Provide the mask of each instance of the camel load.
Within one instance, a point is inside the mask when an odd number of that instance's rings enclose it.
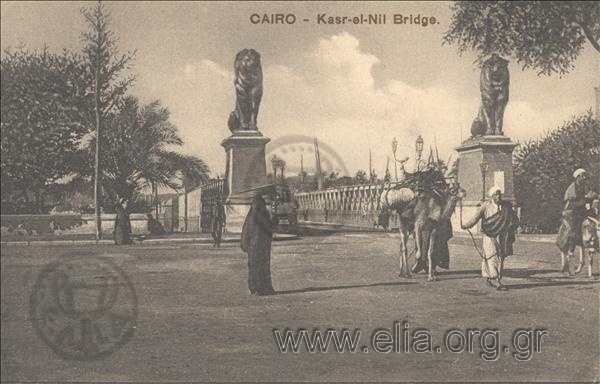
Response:
[[[436,168],[431,168],[426,170],[413,173],[405,173],[403,180],[395,183],[390,183],[388,187],[384,191],[382,195],[382,200],[385,206],[396,205],[402,202],[409,202],[414,199],[419,191],[430,191],[437,195],[442,196],[446,190],[450,187],[443,172]]]

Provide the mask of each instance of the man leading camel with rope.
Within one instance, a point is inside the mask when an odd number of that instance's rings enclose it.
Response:
[[[517,215],[513,210],[511,202],[502,200],[502,189],[494,185],[488,192],[490,199],[483,203],[477,213],[470,221],[463,225],[461,224],[462,229],[468,230],[474,226],[481,220],[481,230],[483,238],[483,251],[480,255],[482,259],[482,275],[485,279],[486,284],[499,290],[506,290],[506,287],[501,283],[502,278],[504,258],[513,254],[513,244],[515,240],[515,234],[519,221]],[[497,280],[497,285],[493,285],[493,280]]]

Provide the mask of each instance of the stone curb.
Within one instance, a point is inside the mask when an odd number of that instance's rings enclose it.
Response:
[[[79,245],[112,245],[114,240],[47,240],[45,241],[12,241],[0,242],[1,246],[50,246]],[[213,239],[207,238],[165,238],[163,239],[148,239],[140,241],[134,244],[141,245],[148,244],[152,245],[161,244],[211,244]],[[522,240],[534,242],[549,243],[554,243],[557,235],[517,235],[517,240]],[[300,236],[289,234],[277,234],[273,241],[297,240]],[[389,233],[382,230],[372,230],[360,231],[359,228],[349,228],[338,225],[328,223],[327,226],[337,226],[337,229],[347,230],[348,229],[358,232],[374,232]],[[226,237],[221,240],[225,243],[233,243],[241,241],[239,237]],[[459,232],[455,232],[453,237],[464,238],[469,238],[468,233]],[[478,239],[478,234],[474,236]],[[317,222],[313,224],[319,225]]]
[[[12,241],[0,242],[0,245],[5,246],[46,246],[83,245],[110,245],[114,244],[114,240],[102,240],[98,241],[94,240],[48,240],[46,241]],[[163,239],[146,239],[133,244],[136,245],[141,245],[148,244],[152,245],[161,244],[212,244],[213,240],[209,238],[165,238]],[[289,234],[276,234],[274,241],[294,240],[299,238],[298,236]],[[240,241],[240,237],[227,237],[222,239],[222,243],[235,243]]]
[[[385,231],[381,228],[358,226],[347,225],[336,223],[330,223],[307,221],[298,221],[298,225],[302,225],[320,227],[323,229],[332,230],[337,230],[355,232],[385,233]]]

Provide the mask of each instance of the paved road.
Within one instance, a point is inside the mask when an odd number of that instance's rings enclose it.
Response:
[[[479,277],[479,260],[468,240],[455,238],[451,242],[451,270],[440,274],[438,282],[427,283],[423,275],[408,280],[397,277],[397,238],[381,233],[354,233],[273,243],[273,280],[277,295],[266,297],[249,296],[246,286],[247,269],[245,256],[234,243],[216,250],[207,244],[103,246],[2,247],[1,265],[2,381],[209,381],[294,381],[317,380],[362,381],[432,381],[531,380],[590,381],[599,379],[600,334],[599,303],[600,281],[579,277],[568,278],[556,272],[559,262],[556,250],[550,243],[518,242],[516,248],[518,254],[507,261],[506,283],[511,289],[503,293],[486,288]],[[119,349],[105,358],[86,362],[65,360],[55,353],[37,334],[30,320],[30,295],[44,266],[65,257],[78,255],[94,260],[100,255],[111,259],[128,275],[137,293],[139,310],[134,336]],[[376,329],[384,328],[393,331],[395,321],[407,321],[412,336],[419,328],[431,331],[433,347],[442,345],[445,333],[454,329],[497,329],[500,333],[498,347],[512,346],[512,336],[516,329],[545,329],[550,333],[542,339],[541,353],[534,353],[529,361],[520,362],[502,349],[496,361],[488,362],[481,359],[479,342],[475,338],[474,353],[451,353],[444,349],[439,353],[375,353],[369,340]],[[279,352],[273,331],[289,329],[362,330],[359,352],[336,353],[333,347],[326,353],[309,353],[303,346],[297,354]],[[494,351],[494,345],[488,344],[485,350]]]

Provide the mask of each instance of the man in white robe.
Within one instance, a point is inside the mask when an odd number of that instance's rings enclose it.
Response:
[[[468,222],[461,227],[467,229],[474,227],[481,219],[482,225],[481,231],[483,240],[482,271],[482,276],[487,284],[500,290],[506,290],[506,287],[501,283],[504,262],[504,258],[513,254],[513,249],[512,245],[515,239],[515,232],[518,225],[518,219],[512,208],[512,203],[502,200],[502,190],[498,187],[494,186],[489,191],[490,200],[485,201],[481,206],[476,215]],[[497,280],[497,286],[493,284],[493,280]]]

